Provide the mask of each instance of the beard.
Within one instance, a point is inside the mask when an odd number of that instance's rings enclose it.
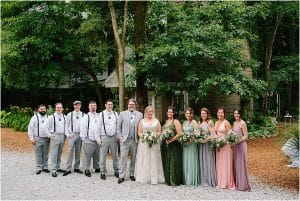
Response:
[[[43,116],[46,114],[46,111],[43,111],[39,112],[40,115]]]

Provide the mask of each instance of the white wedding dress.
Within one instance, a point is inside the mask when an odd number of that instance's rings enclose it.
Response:
[[[135,173],[136,181],[143,184],[147,184],[148,183],[153,184],[164,183],[165,181],[162,163],[161,152],[160,147],[160,143],[156,144],[153,144],[151,148],[146,142],[142,142],[142,140],[140,137],[137,150],[136,162],[135,167]],[[142,124],[143,132],[152,131],[157,133],[157,129],[158,121],[156,118],[152,124],[146,123],[144,119],[141,120]]]

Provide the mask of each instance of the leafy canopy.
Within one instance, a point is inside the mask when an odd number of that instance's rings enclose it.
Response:
[[[151,2],[149,13],[148,25],[149,41],[145,48],[143,61],[137,63],[137,72],[147,72],[147,77],[146,82],[149,87],[153,87],[159,92],[176,90],[181,89],[188,89],[193,98],[204,97],[212,88],[216,88],[218,93],[223,94],[229,94],[236,93],[244,98],[257,97],[265,88],[265,84],[263,81],[248,77],[240,70],[246,68],[257,68],[258,62],[247,58],[244,54],[245,48],[245,39],[251,35],[245,26],[250,19],[254,12],[248,12],[251,8],[244,5],[244,2],[219,2],[209,3],[189,2],[181,3]]]

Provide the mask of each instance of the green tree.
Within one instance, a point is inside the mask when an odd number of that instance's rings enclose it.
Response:
[[[134,26],[133,41],[135,49],[136,55],[135,59],[138,62],[143,60],[143,53],[147,39],[147,25],[146,27],[147,22],[148,4],[150,4],[146,1],[135,1],[137,2],[132,2],[133,6],[133,16],[134,23],[133,21]],[[136,68],[136,85],[137,103],[141,111],[145,110],[144,109],[148,104],[147,88],[145,85],[146,74],[145,73],[140,71],[139,68]]]
[[[117,58],[116,66],[116,70],[118,79],[119,97],[119,110],[122,111],[124,110],[125,102],[125,77],[124,72],[125,52],[125,44],[127,24],[128,10],[128,1],[124,1],[124,10],[123,25],[121,30],[121,34],[119,36],[119,30],[117,20],[117,15],[112,1],[108,1],[108,6],[110,10],[114,38],[115,44],[117,50],[117,54],[116,58]]]
[[[60,2],[5,2],[1,4],[2,8],[2,73],[2,79],[5,87],[10,88],[21,88],[25,89],[36,88],[43,88],[47,87],[51,84],[57,86],[69,83],[73,80],[79,79],[86,80],[92,79],[100,105],[103,106],[99,82],[97,75],[107,70],[108,62],[111,57],[111,44],[109,43],[107,30],[110,30],[110,27],[107,9],[104,9],[107,5],[102,2],[74,2],[70,3]]]
[[[291,103],[292,91],[298,91],[298,88],[293,90],[292,87],[292,83],[297,81],[293,78],[298,77],[297,69],[295,67],[299,64],[294,54],[298,54],[298,50],[299,37],[297,37],[299,34],[299,2],[295,1],[287,2],[247,2],[253,7],[257,14],[253,18],[251,25],[251,31],[258,37],[251,44],[251,48],[254,58],[262,62],[258,69],[257,76],[262,77],[269,86],[267,91],[262,97],[261,103],[262,107],[261,110],[267,113],[270,108],[274,110],[272,102],[274,102],[273,93],[280,93],[285,96],[287,96],[287,106],[286,111],[293,104]],[[289,82],[282,82],[287,80],[285,76],[288,74],[293,81]],[[285,91],[281,89],[285,86]]]
[[[265,83],[260,80],[246,76],[241,70],[246,67],[250,67],[254,70],[257,69],[258,61],[246,59],[243,55],[243,43],[244,39],[251,36],[246,27],[247,21],[250,21],[253,13],[249,12],[250,8],[242,2],[216,2],[210,3],[206,2],[202,3],[196,2],[175,3],[171,2],[151,2],[149,10],[148,28],[149,39],[145,49],[144,60],[137,63],[138,70],[147,73],[145,81],[148,87],[153,87],[159,92],[171,91],[179,89],[188,89],[194,100],[200,97],[204,97],[212,88],[216,88],[218,93],[228,95],[234,93],[239,95],[243,98],[258,97],[265,89]]]

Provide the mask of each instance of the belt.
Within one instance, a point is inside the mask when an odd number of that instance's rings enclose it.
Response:
[[[61,135],[65,135],[65,133],[54,133],[52,134]]]
[[[113,137],[117,135],[115,134],[113,135],[101,135],[101,137],[104,136]]]
[[[87,138],[85,139],[92,142],[96,142],[96,140],[92,140],[92,139]]]
[[[34,137],[43,138],[48,138],[48,136],[36,136],[38,135],[34,136]]]

